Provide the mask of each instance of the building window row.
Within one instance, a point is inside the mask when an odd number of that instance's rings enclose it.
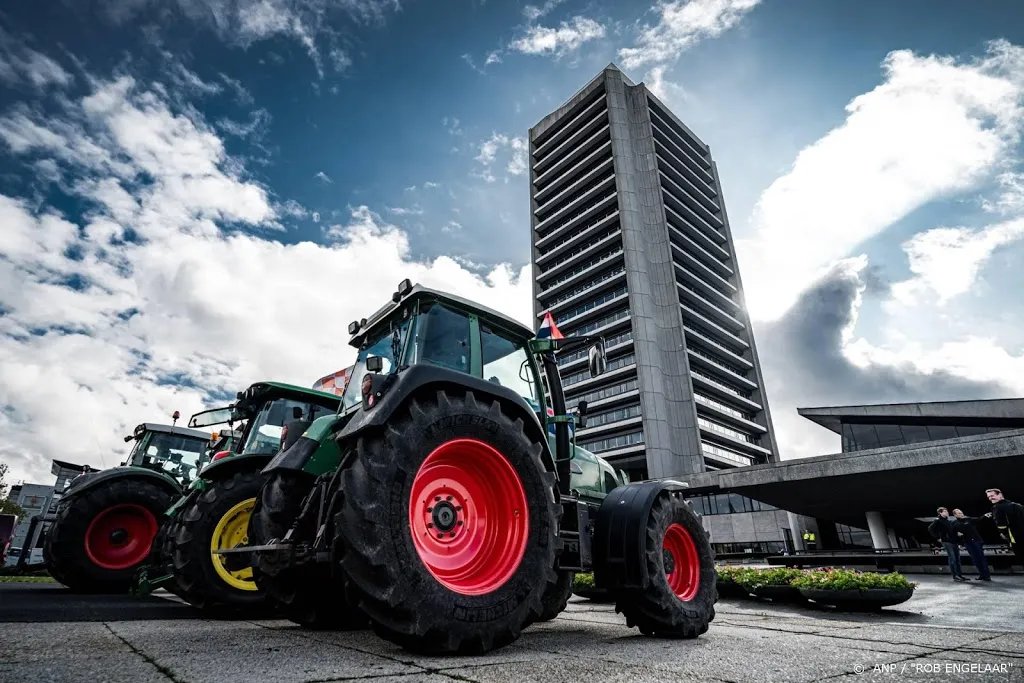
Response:
[[[709,201],[718,204],[718,198],[715,191],[702,168],[700,173],[694,169],[692,161],[687,161],[685,153],[681,154],[679,146],[673,143],[656,125],[654,130],[664,135],[665,141],[655,135],[655,153],[664,165],[688,180]]]
[[[635,355],[631,353],[608,362],[607,367],[608,372],[626,367],[635,363]],[[568,386],[590,378],[591,377],[589,369],[573,373],[563,378],[563,385]]]
[[[549,264],[545,266],[543,272],[547,272],[557,267],[562,264],[572,260],[577,256],[585,252],[600,242],[611,236],[617,232],[617,227],[612,227],[602,231],[595,236],[563,254]]]
[[[551,289],[561,283],[569,280],[592,267],[621,254],[623,250],[621,246],[616,246],[580,264],[571,270],[566,272],[554,279],[548,284],[547,289]]]
[[[695,392],[694,397],[696,401],[715,408],[725,413],[741,419],[752,420],[753,416],[747,413],[738,410],[730,406]]]
[[[782,541],[751,541],[749,542],[715,543],[711,544],[715,548],[716,555],[736,555],[741,554],[749,556],[757,556],[780,555],[785,552],[785,543]]]
[[[860,529],[836,522],[835,527],[837,532],[840,548],[874,548],[869,530]]]
[[[582,442],[578,445],[594,453],[598,453],[644,443],[643,431],[639,431],[594,441]]]
[[[602,212],[597,216],[586,224],[573,230],[555,242],[540,248],[540,258],[555,250],[559,247],[591,229],[614,214],[618,211],[617,207],[613,207]]]
[[[583,335],[622,319],[629,317],[630,313],[630,309],[626,308],[576,329],[566,336],[570,337]]]
[[[753,464],[753,459],[749,457],[721,447],[714,445],[702,440],[701,444],[701,448],[703,452],[714,457],[734,463],[740,466],[747,466]]]
[[[736,493],[723,493],[721,494],[709,494],[699,495],[686,498],[692,503],[694,511],[702,515],[710,515],[731,514],[747,512],[774,511],[775,507]]]
[[[556,320],[556,324],[560,324],[572,318],[582,314],[626,294],[628,288],[624,285],[606,293],[589,302],[557,316]]]
[[[869,424],[843,423],[842,428],[842,440],[844,452],[964,437],[1019,428],[1014,426],[989,426],[945,425]]]
[[[650,108],[656,118],[653,124],[659,128],[662,132],[667,131],[671,133],[683,143],[680,147],[689,154],[705,173],[710,169],[710,164],[705,157],[705,153],[700,150],[700,144],[695,141],[691,136],[677,126],[672,120],[670,115],[664,112],[656,105],[652,105]]]
[[[621,265],[607,271],[583,284],[576,287],[556,297],[549,302],[548,308],[553,307],[580,294],[590,290],[601,283],[606,281],[626,271],[624,265]]]
[[[709,375],[691,368],[691,374],[698,376],[712,384],[732,394],[749,400],[751,394],[748,392],[740,390]]]
[[[594,101],[584,106],[575,114],[571,116],[563,116],[561,120],[565,121],[558,128],[542,138],[540,142],[535,142],[535,151],[533,155],[535,162],[539,163],[559,149],[569,140],[578,133],[599,118],[607,114],[607,108],[603,106],[594,107],[591,111]],[[560,136],[563,137],[554,144],[548,144]],[[581,125],[575,125],[585,118],[586,122]]]
[[[586,348],[558,358],[558,364],[561,366],[567,365],[589,355],[590,349]],[[605,346],[609,349],[622,343],[632,340],[633,336],[631,330],[605,339]]]
[[[592,403],[639,389],[637,379],[633,378],[626,381],[587,392],[571,398],[567,396],[567,402],[570,401],[577,403],[581,401]]]
[[[739,431],[717,423],[703,417],[698,417],[698,424],[705,428],[720,434],[739,440],[750,443],[756,443],[756,439],[749,435]]]
[[[553,215],[559,210],[573,203],[592,191],[598,186],[605,182],[613,177],[614,172],[611,166],[607,171],[592,179],[581,188],[567,195],[560,194],[549,200],[537,209],[536,212],[538,219],[543,220],[541,214]]]
[[[596,427],[605,425],[641,416],[641,406],[637,404],[607,412],[587,416],[587,428]]]
[[[553,180],[544,184],[545,189],[561,183],[563,178],[576,178],[567,182],[560,191],[562,191],[612,159],[610,149],[598,153],[596,149],[562,170]],[[558,196],[559,190],[542,199],[538,199],[538,208],[542,208],[554,198]],[[538,189],[538,195],[545,190]]]
[[[715,356],[696,349],[692,345],[687,347],[688,351],[713,363],[742,377],[746,375],[746,370],[733,365],[722,360]]]
[[[563,227],[570,224],[578,218],[592,210],[596,206],[616,196],[613,187],[609,194],[599,198],[585,207],[561,219],[550,226],[543,228],[544,234],[540,238],[547,235],[553,234]]]

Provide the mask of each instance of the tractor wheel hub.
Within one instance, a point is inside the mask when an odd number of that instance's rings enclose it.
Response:
[[[457,525],[457,513],[455,507],[448,501],[436,502],[432,509],[432,520],[435,528],[440,532],[449,532]]]
[[[115,545],[121,545],[127,542],[129,538],[129,535],[127,530],[123,528],[117,528],[110,533],[109,538],[110,542]]]
[[[663,549],[662,556],[663,554],[663,562],[664,568],[666,575],[674,573],[675,567],[675,559],[672,553],[668,549]]]

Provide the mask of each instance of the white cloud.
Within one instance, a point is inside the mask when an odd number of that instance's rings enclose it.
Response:
[[[975,283],[982,267],[996,249],[1021,239],[1024,235],[1024,218],[1011,221],[976,230],[962,227],[954,228],[938,228],[920,233],[903,243],[902,247],[908,256],[910,269],[913,274],[911,279],[893,284],[891,292],[894,300],[902,305],[916,305],[927,293],[934,293],[938,305],[942,306],[955,296],[968,292]]]
[[[492,133],[491,137],[480,144],[478,154],[475,158],[483,167],[477,175],[490,183],[497,181],[492,169],[499,153],[507,152],[508,160],[505,169],[508,175],[515,176],[522,175],[528,170],[527,163],[528,146],[525,138],[496,133]]]
[[[436,182],[428,181],[423,184],[423,187],[426,189],[436,188],[440,187],[440,184]]]
[[[1024,50],[1001,41],[992,43],[984,57],[964,63],[949,57],[920,56],[905,50],[890,53],[884,62],[885,82],[849,102],[846,121],[800,152],[789,172],[772,183],[762,194],[752,214],[750,236],[736,241],[746,287],[746,297],[752,317],[764,319],[776,318],[792,305],[799,293],[839,259],[915,209],[937,199],[964,192],[982,184],[1016,147],[1024,117]]]
[[[461,224],[453,220],[447,222],[441,229],[442,233],[449,234],[461,231],[463,227]],[[459,260],[460,264],[464,261]]]
[[[670,62],[702,40],[714,38],[737,25],[747,13],[759,4],[760,0],[677,0],[669,2],[659,2],[656,9],[660,15],[659,23],[654,26],[646,26],[639,36],[636,47],[622,48],[618,52],[625,68],[635,68],[646,64]]]
[[[523,13],[528,22],[533,22],[549,13],[558,6],[564,3],[566,0],[548,0],[542,6],[528,5],[524,6]]]
[[[330,184],[333,182],[329,176],[322,171],[320,171],[315,174],[314,178],[320,182],[324,184]]]
[[[226,132],[237,137],[259,140],[263,138],[268,131],[271,118],[270,114],[263,108],[251,112],[251,121],[244,123],[238,122],[227,118],[223,118],[217,121],[217,126]]]
[[[510,49],[527,54],[544,55],[549,54],[560,57],[574,51],[586,42],[604,37],[606,32],[603,25],[594,20],[577,15],[568,21],[564,21],[556,28],[537,26],[529,26],[524,35],[508,45]]]
[[[14,37],[0,28],[0,81],[12,86],[19,85],[24,82],[40,90],[53,86],[68,86],[74,78],[53,59],[24,45]]]
[[[424,215],[424,210],[418,206],[412,207],[387,207],[387,210],[392,214],[399,216],[420,215]]]
[[[334,48],[328,53],[334,66],[336,72],[341,73],[345,72],[352,66],[353,62],[347,52],[339,48]]]
[[[386,300],[403,277],[460,294],[530,322],[531,270],[499,266],[479,275],[447,257],[421,261],[411,258],[407,235],[364,206],[351,208],[349,220],[326,230],[330,242],[285,244],[252,233],[305,211],[295,202],[271,203],[267,189],[247,177],[241,163],[228,155],[213,129],[191,108],[177,109],[174,100],[122,78],[96,82],[94,92],[48,115],[25,111],[19,128],[11,111],[0,116],[0,152],[28,165],[43,157],[60,167],[77,199],[89,207],[84,215],[62,216],[48,204],[38,208],[11,196],[0,195],[0,308],[0,406],[0,458],[12,465],[12,477],[47,481],[50,457],[108,467],[122,459],[126,448],[120,438],[139,422],[165,420],[174,409],[186,415],[203,408],[209,392],[233,392],[258,379],[276,379],[303,384],[351,362],[355,350],[337,347],[349,319],[364,317]],[[345,286],[358,283],[359,296],[344,296]],[[325,272],[343,288],[326,285]],[[9,143],[14,128],[26,133]],[[91,151],[69,154],[64,147]]]
[[[997,179],[998,187],[997,191],[998,197],[994,200],[983,200],[982,205],[986,211],[1003,214],[1009,214],[1024,213],[1024,173],[1008,171],[999,175]]]
[[[454,117],[442,117],[442,125],[451,135],[460,136],[464,133],[461,127],[459,118]]]
[[[321,216],[320,216],[319,212],[314,212],[310,215],[314,223],[319,223],[320,221]]]

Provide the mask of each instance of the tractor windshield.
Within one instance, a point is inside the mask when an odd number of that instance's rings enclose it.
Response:
[[[276,454],[279,449],[283,425],[298,419],[312,421],[319,417],[333,413],[335,409],[312,404],[308,402],[282,398],[266,402],[256,416],[252,418],[244,446],[240,452],[247,455],[256,454]]]
[[[162,432],[150,432],[148,440],[138,442],[145,443],[142,466],[164,472],[179,480],[188,481],[194,477],[200,459],[204,454],[209,444],[209,440],[185,435]]]
[[[366,359],[371,356],[380,357],[382,361],[381,374],[389,374],[396,365],[396,358],[401,356],[404,345],[409,324],[409,318],[402,320],[396,320],[384,326],[372,336],[368,336],[367,343],[360,349],[356,362],[351,371],[351,377],[344,393],[341,407],[339,412],[344,412],[349,409],[360,404],[362,400],[361,387],[363,377],[366,373]]]

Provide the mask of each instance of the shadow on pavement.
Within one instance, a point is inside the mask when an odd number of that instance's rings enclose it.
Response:
[[[0,583],[0,623],[27,622],[82,622],[193,619],[199,618],[198,610],[178,602],[157,597],[136,597],[129,595],[92,595],[75,593],[58,584]]]

